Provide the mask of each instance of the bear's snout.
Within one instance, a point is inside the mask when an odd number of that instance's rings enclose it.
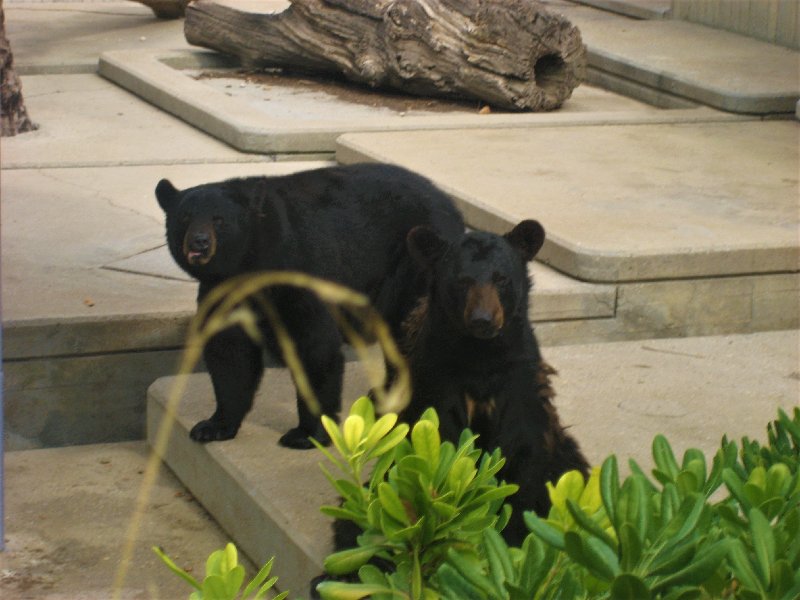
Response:
[[[192,225],[187,231],[184,238],[183,251],[187,261],[191,265],[205,265],[212,259],[216,251],[216,236],[212,226],[209,224]]]
[[[504,313],[497,289],[493,284],[475,284],[468,290],[464,315],[465,325],[470,335],[480,339],[490,339],[498,335],[504,324]]]

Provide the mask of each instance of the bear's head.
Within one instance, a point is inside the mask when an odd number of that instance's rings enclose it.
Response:
[[[407,242],[410,254],[431,276],[431,299],[457,329],[470,336],[481,339],[495,338],[515,315],[526,319],[527,301],[530,285],[526,264],[532,260],[544,243],[545,233],[540,223],[534,220],[524,220],[503,236],[479,231],[468,232],[457,242],[448,242],[427,226],[417,226],[408,233]]]
[[[155,191],[157,199],[166,216],[167,243],[174,259],[186,272],[200,280],[215,277],[228,277],[240,271],[249,244],[248,209],[237,201],[232,191],[223,184],[205,184],[181,191],[177,189],[165,178],[158,183]]]

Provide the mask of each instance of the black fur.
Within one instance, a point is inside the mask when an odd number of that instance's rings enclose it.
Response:
[[[406,235],[414,226],[427,225],[446,239],[456,239],[464,230],[463,220],[447,196],[425,179],[397,166],[365,164],[314,170],[278,177],[253,177],[206,184],[180,191],[167,180],[160,181],[155,194],[166,215],[167,242],[176,263],[199,281],[198,303],[216,286],[235,275],[270,270],[299,271],[341,283],[368,295],[397,335],[402,321],[424,290],[424,277],[407,251]],[[273,288],[269,294],[293,340],[324,413],[334,418],[339,410],[343,370],[342,337],[331,315],[311,293],[294,288]],[[233,438],[250,408],[263,371],[262,350],[238,327],[223,331],[209,341],[203,355],[213,382],[217,404],[216,413],[193,427],[190,437],[201,442]],[[309,436],[328,442],[318,419],[309,413],[304,402],[298,397],[299,425],[282,436],[282,445],[298,448],[310,447]],[[260,324],[267,351],[281,360],[281,353],[270,326],[263,319]]]
[[[427,227],[417,227],[408,236],[410,254],[430,273],[429,293],[405,323],[402,346],[411,370],[412,400],[400,418],[413,423],[429,405],[439,412],[441,438],[456,442],[465,427],[480,435],[477,444],[488,451],[499,446],[507,461],[499,476],[520,486],[519,492],[509,498],[514,513],[503,534],[509,543],[520,544],[527,533],[521,514],[525,509],[546,515],[550,505],[545,483],[574,468],[588,475],[588,465],[575,440],[561,427],[552,399],[549,375],[554,372],[543,361],[528,316],[528,299],[531,286],[526,267],[544,243],[544,231],[539,223],[528,219],[503,236],[478,231],[467,233],[457,242],[448,241]]]

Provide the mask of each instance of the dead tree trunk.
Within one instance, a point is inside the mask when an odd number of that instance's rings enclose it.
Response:
[[[36,129],[36,127],[29,118],[23,100],[20,82],[14,69],[13,58],[9,42],[6,36],[3,5],[0,0],[0,136],[11,136]]]
[[[280,14],[247,13],[202,0],[187,7],[184,35],[190,43],[238,57],[246,66],[341,74],[349,80],[375,87],[393,88],[418,95],[456,97],[482,100],[493,107],[514,110],[549,110],[559,107],[581,80],[585,70],[586,54],[579,30],[563,17],[549,12],[536,0],[323,0],[292,0],[292,5]]]

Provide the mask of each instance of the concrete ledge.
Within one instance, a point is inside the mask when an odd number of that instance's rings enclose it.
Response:
[[[272,556],[277,556],[272,573],[278,576],[281,589],[290,589],[293,597],[307,597],[309,580],[322,572],[322,561],[332,548],[332,535],[329,519],[319,512],[320,505],[337,503],[335,491],[327,482],[319,466],[325,460],[319,452],[290,450],[277,445],[280,434],[296,424],[294,389],[287,371],[270,368],[253,407],[235,440],[201,445],[190,440],[187,433],[197,421],[208,417],[213,410],[213,394],[209,378],[202,375],[190,376],[187,393],[181,403],[163,460],[246,554],[257,564],[262,564]],[[175,377],[157,380],[148,391],[148,443],[153,444],[156,431],[165,414],[165,406]],[[356,364],[347,367],[343,397],[351,401],[365,392],[369,387]]]
[[[725,31],[686,22],[667,20],[636,20],[627,18],[598,15],[598,11],[575,8],[562,11],[580,29],[588,50],[589,67],[638,82],[646,86],[726,111],[749,114],[793,113],[795,103],[800,96],[800,52]]]
[[[101,317],[91,316],[67,318],[49,318],[14,320],[4,323],[3,356],[5,361],[53,357],[170,349],[182,346],[185,340],[186,329],[193,312],[176,312],[150,315],[122,315],[115,317]]]
[[[217,69],[235,66],[231,60],[215,53],[196,51],[145,51],[106,52],[100,56],[98,73],[137,95],[240,150],[267,154],[301,152],[329,152],[335,149],[335,140],[341,134],[351,132],[489,128],[526,128],[548,126],[569,126],[602,125],[617,123],[654,123],[730,119],[730,115],[707,110],[663,111],[621,99],[626,110],[570,111],[569,101],[562,110],[549,113],[513,113],[481,115],[476,112],[431,113],[428,117],[395,113],[387,116],[337,117],[335,107],[317,109],[320,113],[303,119],[287,119],[283,114],[269,115],[268,105],[258,106],[242,97],[227,94],[195,80],[183,71],[190,69]],[[382,99],[377,91],[375,97],[378,107]],[[576,97],[584,92],[579,87],[575,92]]]
[[[535,137],[520,129],[349,134],[338,139],[337,160],[343,163],[372,161],[396,163],[425,175],[454,198],[471,226],[503,233],[524,218],[539,218],[549,235],[538,259],[579,280],[611,283],[797,272],[800,268],[800,243],[797,236],[798,152],[796,123],[781,121],[650,125],[611,125],[595,128],[550,127],[538,130]]]

